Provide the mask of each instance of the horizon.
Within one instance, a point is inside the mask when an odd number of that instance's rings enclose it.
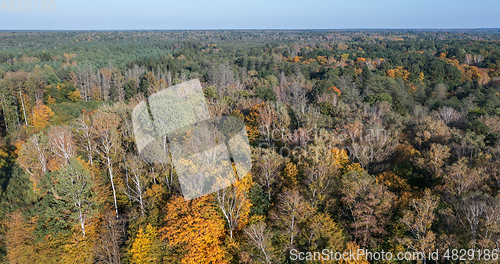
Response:
[[[500,20],[496,19],[496,10],[500,10],[500,1],[484,0],[473,2],[463,0],[453,1],[449,0],[437,1],[430,0],[399,2],[395,0],[386,0],[375,2],[364,0],[356,0],[348,2],[319,2],[307,5],[299,1],[270,1],[257,0],[253,2],[235,2],[220,0],[210,3],[198,0],[181,2],[149,0],[139,3],[129,0],[118,2],[114,1],[102,3],[95,0],[83,2],[70,2],[66,0],[40,0],[30,2],[30,11],[21,11],[28,9],[28,0],[12,1],[0,1],[0,30],[101,30],[105,31],[118,30],[288,30],[302,30],[323,29],[327,30],[386,29],[489,29],[500,28]]]
[[[385,30],[390,31],[413,30],[418,31],[459,31],[464,30],[468,31],[485,30],[500,30],[500,27],[492,27],[490,28],[284,28],[280,29],[270,28],[231,28],[209,29],[0,29],[0,32],[30,31],[41,31],[39,32],[48,31],[59,31],[61,32],[66,31],[70,32],[71,31],[117,31],[117,32],[122,31],[381,31]]]

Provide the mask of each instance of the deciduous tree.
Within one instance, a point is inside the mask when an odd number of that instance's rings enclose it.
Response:
[[[165,207],[165,226],[159,229],[162,239],[166,241],[180,254],[178,259],[183,263],[227,263],[226,256],[227,253],[222,246],[222,240],[224,236],[224,222],[212,206],[210,196],[205,196],[190,201],[186,201],[181,197],[172,197]]]
[[[251,177],[247,176],[232,185],[217,192],[215,194],[216,199],[215,200],[217,205],[223,214],[229,229],[230,237],[233,238],[233,232],[237,229],[241,229],[245,225],[248,220],[248,216],[250,209],[251,204],[248,197],[248,193],[249,189],[252,184]]]
[[[257,253],[253,254],[254,257],[258,259],[258,261],[262,263],[266,263],[270,264],[274,260],[273,247],[271,241],[271,235],[267,229],[266,231],[266,224],[262,221],[258,222],[250,225],[251,226],[246,227],[244,231],[248,239],[250,244],[256,248]]]
[[[114,161],[121,152],[121,149],[119,141],[120,140],[119,136],[118,127],[120,120],[119,116],[114,113],[101,110],[93,115],[92,120],[92,131],[95,149],[99,155],[101,161],[107,168],[110,179],[112,189],[116,215],[118,218],[118,209],[116,197],[116,192],[113,167]]]
[[[391,210],[394,200],[394,195],[386,189],[386,187],[375,182],[375,177],[369,175],[365,170],[360,171],[362,172],[352,171],[342,177],[341,192],[343,196],[341,199],[349,224],[353,234],[356,239],[363,247],[377,244],[377,236],[387,233],[386,229],[391,215]]]
[[[432,195],[430,190],[426,189],[423,197],[421,198],[413,199],[410,203],[410,209],[405,211],[401,221],[412,235],[398,240],[413,251],[423,253],[426,257],[431,252],[433,252],[436,245],[435,242],[435,233],[430,229],[435,220],[435,213],[438,203],[438,199],[436,196]],[[426,263],[425,257],[422,262]]]

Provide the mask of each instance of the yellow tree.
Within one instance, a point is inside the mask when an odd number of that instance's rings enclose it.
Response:
[[[354,258],[347,258],[345,259],[341,258],[340,263],[345,264],[367,264],[370,262],[368,261],[362,257],[358,258],[356,257]],[[355,242],[348,242],[347,245],[346,249],[341,252],[358,252],[359,249],[361,249],[359,245]]]
[[[9,263],[29,263],[33,261],[32,256],[33,258],[34,249],[33,238],[31,234],[33,227],[32,223],[26,223],[20,211],[12,213],[8,218],[10,220],[7,224],[7,232],[5,235],[5,241],[7,249],[7,258]]]
[[[297,167],[294,163],[290,162],[285,166],[284,171],[282,178],[283,186],[285,189],[289,189],[292,190],[298,187],[299,187],[299,181],[298,177],[299,171]]]
[[[144,230],[141,226],[135,240],[130,251],[131,255],[131,263],[141,264],[146,263],[158,263],[161,244],[158,237],[158,233],[155,226],[154,228],[151,224],[148,224]]]
[[[94,263],[95,252],[92,250],[95,242],[99,243],[99,241],[95,241],[86,237],[81,236],[78,232],[74,232],[71,237],[66,239],[66,243],[62,247],[63,251],[61,254],[59,262],[62,263],[78,263],[87,264]]]
[[[75,90],[75,91],[68,93],[68,97],[71,101],[75,102],[79,102],[81,99],[81,95],[78,89]]]
[[[38,101],[33,109],[31,121],[31,125],[37,130],[39,130],[43,129],[49,124],[50,120],[50,119],[54,114],[52,110],[47,106],[40,101]]]
[[[226,258],[227,253],[222,246],[222,241],[224,237],[224,222],[211,204],[212,201],[211,196],[204,196],[190,201],[186,201],[181,197],[174,197],[166,206],[165,226],[160,229],[161,239],[165,240],[176,250],[181,251],[181,262],[186,264],[197,263],[228,263]]]
[[[305,224],[304,231],[301,236],[302,240],[307,247],[309,251],[320,251],[326,248],[334,252],[342,252],[345,246],[346,238],[340,225],[335,222],[329,215],[324,213],[319,212],[314,215],[308,218]],[[329,263],[326,261],[320,261],[317,263]]]
[[[259,114],[260,109],[265,106],[263,102],[262,104],[258,104],[254,106],[250,109],[250,113],[246,118],[246,125],[248,137],[250,142],[255,142],[259,137],[259,131],[257,128],[257,120],[260,119]]]

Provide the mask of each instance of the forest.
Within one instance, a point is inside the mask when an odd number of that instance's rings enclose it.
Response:
[[[392,263],[465,263],[460,254],[437,260],[294,260],[292,252],[320,252],[324,249],[341,252],[365,249],[374,252],[445,252],[450,249],[472,250],[484,254],[467,259],[468,263],[497,263],[500,246],[500,29],[456,30],[229,30],[155,31],[0,31],[0,263]],[[228,187],[192,200],[183,197],[175,165],[159,157],[141,155],[137,148],[132,121],[133,108],[153,94],[192,79],[200,80],[210,115],[215,116],[234,116],[244,120],[250,145],[253,165],[249,173]]]

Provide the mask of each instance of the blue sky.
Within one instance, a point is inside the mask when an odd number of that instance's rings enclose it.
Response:
[[[160,29],[336,29],[359,28],[500,28],[500,19],[498,15],[500,8],[500,0],[419,0],[356,0],[334,1],[299,1],[295,0],[283,1],[259,0],[248,1],[212,0],[194,0],[172,1],[146,0],[99,1],[93,0],[82,1],[66,0],[53,0],[54,11],[40,11],[41,0],[37,0],[38,11],[34,10],[35,1],[31,0],[32,7],[31,11],[9,11],[9,1],[5,0],[8,9],[0,9],[0,30],[41,29],[55,30]],[[26,4],[29,0],[15,0],[16,8],[25,9],[25,6],[19,7],[21,2]],[[4,0],[0,0],[1,7]]]

